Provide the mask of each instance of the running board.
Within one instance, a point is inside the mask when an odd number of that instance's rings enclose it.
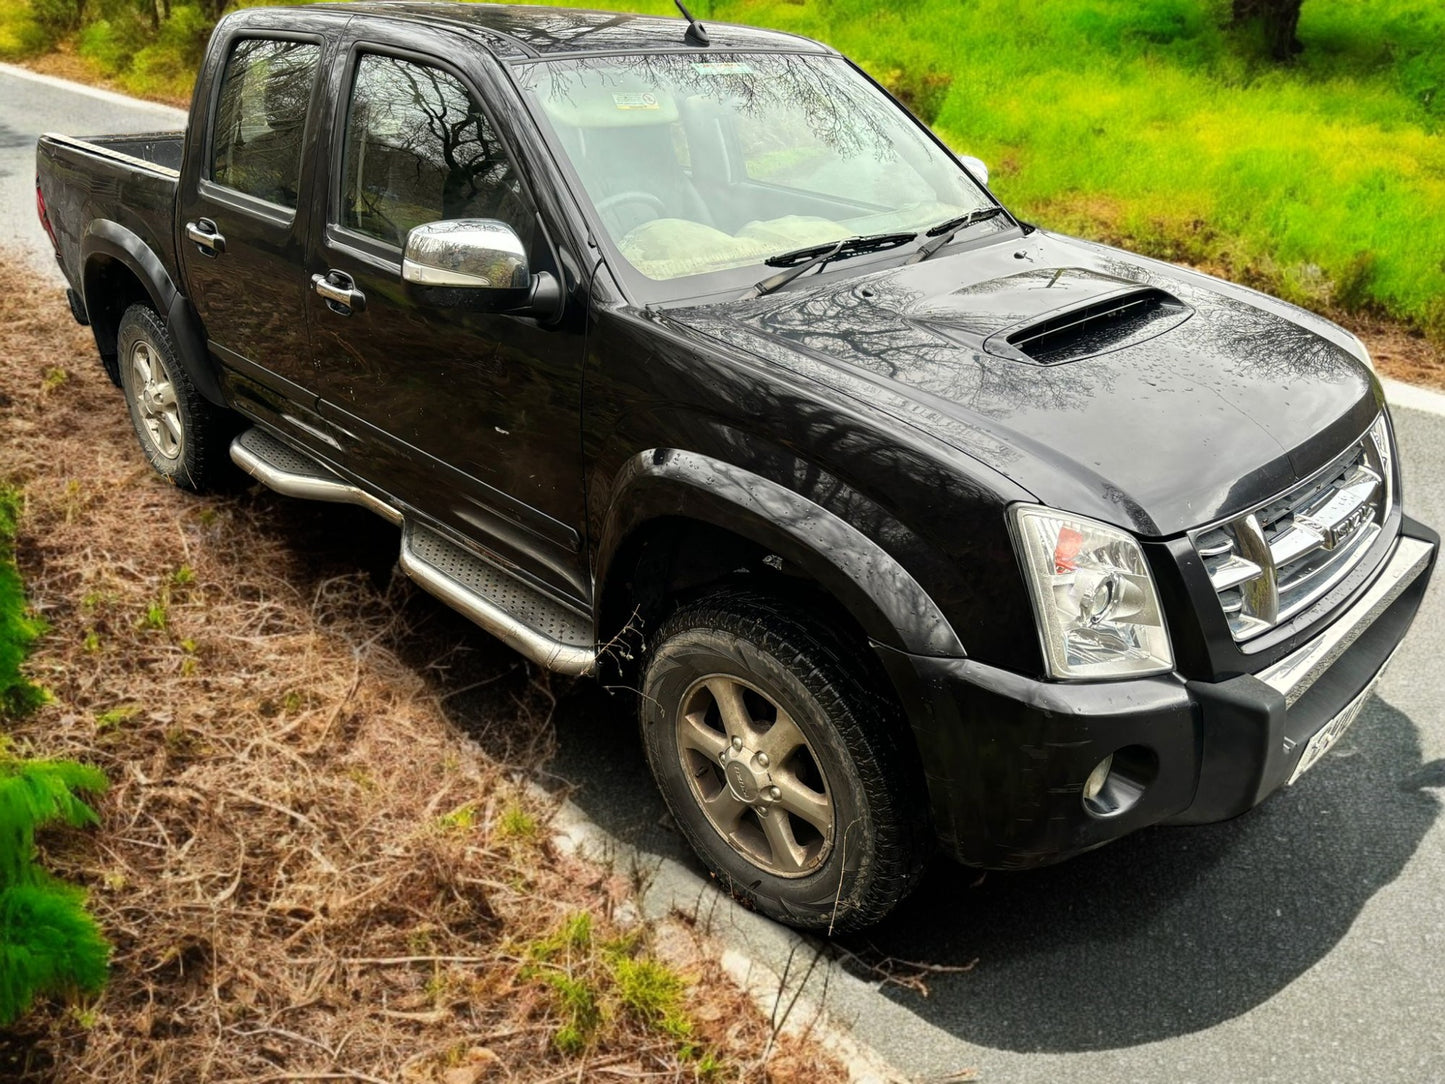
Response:
[[[526,584],[439,533],[421,525],[409,522],[403,529],[400,563],[403,571],[425,589],[529,659],[549,669],[574,676],[589,673],[596,662],[591,626],[584,617]]]
[[[230,456],[240,468],[276,492],[296,498],[360,505],[403,527],[400,557],[401,569],[420,586],[529,659],[545,667],[573,676],[591,672],[596,659],[592,630],[586,618],[430,528],[405,520],[400,510],[335,475],[323,465],[260,428],[249,429],[233,440]]]
[[[400,525],[403,517],[400,511],[371,494],[342,480],[313,458],[292,448],[266,431],[253,427],[236,437],[230,448],[230,457],[237,466],[273,490],[287,496],[327,502],[355,504],[371,510],[396,525]]]

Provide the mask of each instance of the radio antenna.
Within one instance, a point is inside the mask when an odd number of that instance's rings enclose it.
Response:
[[[675,0],[676,6],[689,23],[684,40],[700,46],[706,46],[711,43],[705,27],[691,13],[681,0]]]

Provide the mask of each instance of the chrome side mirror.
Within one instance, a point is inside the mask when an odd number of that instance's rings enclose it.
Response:
[[[500,221],[488,219],[461,219],[426,223],[412,229],[407,235],[402,266],[402,280],[420,286],[478,290],[523,291],[529,289],[532,277],[525,248],[512,227]]]
[[[525,246],[511,225],[493,219],[459,219],[426,223],[411,229],[406,238],[401,277],[425,303],[438,307],[462,308],[488,312],[505,312],[550,321],[560,316],[564,307],[560,286],[551,274],[531,271]]]
[[[956,155],[958,162],[980,185],[987,187],[989,179],[989,170],[986,164],[979,158],[967,155]]]

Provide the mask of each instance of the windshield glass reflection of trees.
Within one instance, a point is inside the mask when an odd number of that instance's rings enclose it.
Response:
[[[659,281],[753,264],[787,250],[878,232],[919,230],[990,203],[951,157],[928,138],[903,112],[841,59],[816,56],[657,54],[541,62],[520,69],[523,84],[541,120],[554,131],[619,251],[640,273]]]

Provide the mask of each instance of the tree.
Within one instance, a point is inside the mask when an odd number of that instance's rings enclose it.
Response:
[[[1261,22],[1264,32],[1266,45],[1272,57],[1278,61],[1287,61],[1304,48],[1296,34],[1303,0],[1232,0],[1232,19],[1235,26],[1255,21]]]

